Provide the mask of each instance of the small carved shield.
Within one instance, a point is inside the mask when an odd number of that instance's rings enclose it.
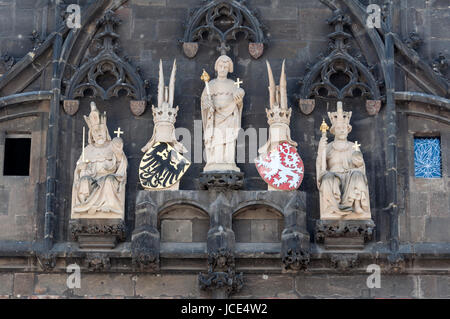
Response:
[[[169,143],[159,142],[146,152],[141,161],[139,169],[139,177],[141,185],[146,189],[167,189],[179,181],[191,164],[188,160],[175,150]]]
[[[192,58],[196,56],[198,49],[198,43],[194,42],[187,42],[183,43],[183,51],[185,55],[189,58]]]
[[[146,101],[144,100],[131,100],[130,103],[130,109],[133,115],[138,116],[142,115],[144,113],[146,105]]]
[[[73,116],[78,111],[79,107],[79,101],[77,100],[64,100],[63,103],[63,107],[65,112],[70,115]]]
[[[260,175],[266,183],[275,188],[281,190],[293,190],[298,189],[302,181],[304,174],[304,165],[302,160],[295,147],[285,142],[279,144],[277,148],[266,154],[263,154],[255,160],[256,167]]]
[[[369,115],[374,115],[378,114],[379,111],[381,107],[381,100],[367,100],[366,103],[366,109]]]
[[[249,43],[249,52],[251,56],[255,59],[257,59],[263,54],[264,48],[264,44],[262,43],[251,43],[253,42]]]
[[[305,115],[309,115],[314,110],[315,106],[315,100],[313,99],[300,99],[299,101],[299,105],[300,109]]]

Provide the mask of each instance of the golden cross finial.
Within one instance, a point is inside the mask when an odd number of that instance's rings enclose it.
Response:
[[[359,142],[355,141],[353,146],[352,146],[355,151],[360,151],[360,148],[358,148],[362,145],[357,143]]]
[[[120,139],[120,135],[125,133],[122,131],[121,130],[120,126],[116,131],[113,132],[117,135],[117,138],[118,136]]]
[[[238,77],[236,82],[234,82],[234,85],[238,88],[240,88],[240,84],[243,84],[243,80],[242,82]]]
[[[322,123],[320,127],[320,132],[321,130],[322,134],[325,134],[329,128],[324,119],[323,119]]]

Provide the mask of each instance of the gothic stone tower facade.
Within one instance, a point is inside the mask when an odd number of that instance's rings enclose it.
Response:
[[[450,26],[448,1],[314,0],[182,0],[101,0],[97,1],[9,0],[0,4],[0,297],[128,297],[143,298],[170,297],[212,298],[264,297],[279,298],[334,297],[372,298],[379,297],[449,297],[449,226],[450,100],[448,62],[450,44],[447,33]],[[319,128],[329,112],[335,112],[337,101],[342,101],[346,112],[352,112],[349,140],[361,143],[370,198],[371,222],[341,220],[332,223],[321,221],[315,159],[321,135]],[[74,172],[82,150],[84,116],[90,113],[90,103],[94,101],[101,114],[106,111],[109,133],[118,130],[128,165],[123,219],[71,219]],[[233,80],[239,77],[245,90],[237,148],[239,172],[228,176],[204,172],[201,97],[205,84],[199,79],[204,68],[213,75],[215,60],[223,53],[233,60]],[[158,105],[158,75],[160,59],[167,74],[175,58],[177,66],[174,99],[179,108],[176,123],[191,164],[180,180],[178,190],[144,190],[138,174],[144,147],[152,135],[154,122],[151,105]],[[285,59],[287,105],[291,108],[290,133],[304,162],[304,175],[300,188],[293,191],[268,190],[254,163],[258,148],[265,144],[268,137],[251,132],[267,131],[268,85],[266,59],[278,75]],[[81,288],[69,288],[66,284],[68,264],[81,266]],[[367,287],[367,266],[374,264],[381,268],[381,288]]]

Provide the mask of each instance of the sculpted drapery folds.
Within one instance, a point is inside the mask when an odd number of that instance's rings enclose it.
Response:
[[[201,106],[206,154],[206,165],[203,171],[240,171],[235,162],[235,156],[236,142],[241,124],[241,120],[243,105],[244,90],[232,80],[227,78],[228,73],[233,73],[233,62],[228,56],[222,55],[217,60],[215,64],[215,70],[217,73],[217,78],[212,80],[209,84],[209,93],[206,86],[201,97]]]
[[[94,102],[91,102],[91,110],[89,117],[84,116],[85,120],[89,127],[88,136],[88,144],[85,148],[77,163],[74,174],[74,180],[72,194],[72,218],[124,218],[125,191],[127,176],[127,160],[123,150],[123,140],[119,137],[115,137],[112,141],[108,131],[106,120],[106,114],[101,115]]]
[[[332,125],[330,131],[335,137],[334,141],[327,145],[326,129],[319,143],[319,147],[316,161],[317,185],[320,192],[320,205],[321,219],[371,219],[370,202],[364,159],[357,142],[353,143],[347,140],[347,137],[352,128],[350,124],[349,125],[352,112],[343,112],[342,102],[338,102],[337,108],[337,112],[327,112]]]

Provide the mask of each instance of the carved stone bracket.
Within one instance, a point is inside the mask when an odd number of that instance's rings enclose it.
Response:
[[[265,41],[262,26],[253,12],[248,9],[242,0],[214,0],[205,2],[203,6],[191,12],[189,20],[186,25],[184,37],[182,41],[183,45],[183,51],[187,57],[192,58],[198,53],[198,42],[207,36],[208,41],[218,41],[219,45],[217,49],[223,54],[230,50],[229,42],[236,39],[237,34],[242,33],[250,41],[249,46],[249,53],[254,59],[258,59],[263,53]]]
[[[206,190],[217,189],[226,189],[237,190],[243,188],[244,178],[244,173],[240,172],[231,171],[225,172],[215,172],[211,171],[209,172],[202,172],[199,179],[200,189]]]
[[[119,36],[113,29],[121,22],[112,11],[108,11],[105,16],[97,21],[97,26],[98,30],[90,47],[82,65],[76,68],[76,72],[72,75],[70,79],[64,81],[66,86],[65,93],[65,100],[72,100],[85,96],[94,97],[98,97],[103,100],[107,100],[113,97],[128,96],[134,100],[130,103],[130,109],[134,115],[139,116],[144,112],[147,99],[145,87],[145,83],[141,78],[136,68],[129,64],[129,59],[120,57],[116,52],[119,48],[117,40]],[[76,108],[67,108],[64,102],[64,109],[68,114],[73,115]],[[106,77],[110,77],[113,81],[101,81]],[[96,54],[88,55],[93,52],[99,52]]]
[[[108,271],[111,267],[110,259],[106,254],[102,253],[87,253],[84,260],[84,265],[86,269],[93,272],[97,272]]]
[[[200,273],[198,277],[200,289],[205,290],[210,290],[216,293],[218,292],[224,295],[221,297],[226,297],[231,294],[240,291],[243,286],[243,273],[235,274],[235,267],[234,256],[230,249],[223,247],[211,252],[208,255],[208,271],[206,274]]]
[[[332,18],[327,21],[330,25],[334,26],[334,32],[329,35],[330,41],[329,46],[331,53],[326,57],[321,56],[318,62],[312,67],[301,82],[302,87],[300,93],[299,107],[304,114],[310,114],[313,110],[315,106],[312,100],[315,97],[335,98],[341,100],[345,98],[361,97],[370,100],[380,101],[381,99],[379,88],[379,84],[371,72],[371,67],[366,66],[364,61],[360,61],[348,52],[351,47],[349,39],[353,36],[344,30],[344,26],[352,24],[348,15],[344,14],[339,10],[336,10]],[[378,111],[381,104],[370,102],[366,106],[370,115],[375,115]]]
[[[330,256],[330,260],[333,267],[341,271],[347,271],[352,268],[356,268],[357,267],[359,262],[358,259],[358,254],[348,254],[342,253],[344,254],[333,254]]]
[[[126,228],[123,220],[119,219],[73,219],[69,221],[69,231],[70,231],[72,240],[78,242],[81,249],[103,249],[114,248],[118,241],[123,241],[125,238]]]
[[[39,265],[43,271],[51,271],[55,268],[56,264],[56,256],[54,253],[48,252],[44,252],[36,255]]]
[[[364,243],[371,240],[375,225],[372,220],[319,220],[316,222],[315,235],[316,242],[320,243],[324,243],[326,249],[364,249]]]

